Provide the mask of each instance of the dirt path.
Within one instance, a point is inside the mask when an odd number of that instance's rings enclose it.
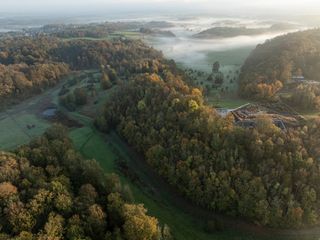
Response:
[[[52,94],[56,91],[61,88],[61,86],[66,82],[62,81],[55,86],[45,91],[39,95],[34,96],[27,99],[17,104],[9,106],[1,111],[0,114],[0,119],[2,115],[13,115],[22,111],[24,111],[28,113],[35,113],[40,112],[38,111],[43,109],[40,107],[49,102],[50,103],[51,102],[53,97]]]

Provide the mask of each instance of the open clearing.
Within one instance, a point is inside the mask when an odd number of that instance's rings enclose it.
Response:
[[[244,99],[238,97],[239,80],[239,76],[241,69],[243,63],[250,53],[253,47],[244,47],[240,48],[222,51],[213,51],[206,53],[206,57],[202,60],[192,66],[182,64],[180,62],[179,67],[186,69],[189,76],[193,79],[195,84],[205,90],[206,94],[205,94],[207,103],[214,107],[220,108],[233,109],[248,103],[248,101]],[[212,72],[212,66],[217,60],[220,64],[220,71],[223,75],[223,81],[221,85],[216,85],[215,83],[214,74],[212,80],[208,80],[209,76]]]
[[[215,63],[213,62],[218,61],[223,65],[242,65],[246,59],[254,48],[255,47],[241,47],[243,48],[238,48],[229,50],[221,51],[214,51],[206,53],[206,61],[209,63]]]
[[[2,117],[0,121],[0,143],[1,149],[8,150],[14,149],[16,147],[27,143],[36,136],[40,136],[50,125],[49,123],[45,121],[38,118],[35,115],[26,113],[18,113],[13,115],[7,114],[2,114]],[[34,125],[35,127],[31,129],[27,129],[27,125]]]

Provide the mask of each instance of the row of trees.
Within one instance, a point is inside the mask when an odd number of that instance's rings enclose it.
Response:
[[[121,87],[107,103],[103,115],[98,118],[96,122],[102,130],[115,129],[139,152],[143,154],[150,165],[171,184],[187,197],[197,204],[212,210],[228,214],[232,216],[241,216],[259,224],[275,227],[298,227],[319,225],[319,220],[320,168],[319,162],[320,150],[318,146],[320,134],[320,119],[314,120],[296,129],[290,129],[286,132],[282,131],[273,124],[271,119],[260,119],[257,123],[257,127],[251,130],[235,127],[231,116],[223,119],[211,108],[203,104],[202,92],[195,88],[189,87],[183,82],[181,77],[165,70],[161,75],[154,74],[140,75],[132,82]]]
[[[167,226],[161,229],[156,218],[148,216],[143,206],[130,203],[128,191],[120,183],[119,178],[115,175],[106,175],[95,160],[84,160],[73,148],[71,142],[67,137],[65,129],[59,126],[54,126],[41,137],[35,140],[28,145],[20,148],[14,153],[0,153],[0,205],[1,213],[0,220],[1,228],[0,239],[22,239],[26,240],[39,239],[82,239],[93,240],[110,239],[144,240],[171,239],[170,232]]]

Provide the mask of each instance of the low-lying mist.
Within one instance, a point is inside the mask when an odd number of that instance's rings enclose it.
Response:
[[[228,19],[206,18],[185,18],[187,19],[166,20],[169,22],[174,24],[174,27],[165,29],[174,33],[176,36],[175,38],[157,37],[149,37],[145,38],[148,44],[163,52],[166,57],[173,59],[186,67],[189,67],[207,71],[211,69],[211,58],[208,58],[208,54],[216,52],[232,51],[235,50],[246,49],[245,53],[249,54],[250,50],[254,49],[256,45],[263,43],[268,39],[271,39],[277,36],[304,28],[300,25],[297,25],[296,29],[291,29],[286,31],[282,31],[252,36],[240,36],[229,38],[207,39],[198,39],[193,37],[193,35],[207,29],[215,27],[236,27],[259,28],[269,28],[274,22],[270,21],[253,19]],[[235,58],[234,62],[230,61],[231,64],[240,65],[239,58]]]

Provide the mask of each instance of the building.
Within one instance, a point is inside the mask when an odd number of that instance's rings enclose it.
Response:
[[[298,82],[297,83],[301,82],[305,82],[306,81],[304,76],[300,75],[296,75],[292,76],[292,79],[290,79],[294,82]]]

